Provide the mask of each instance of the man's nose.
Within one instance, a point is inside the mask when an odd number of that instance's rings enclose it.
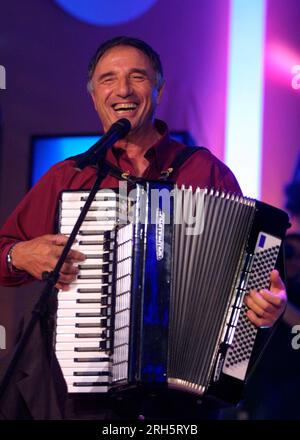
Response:
[[[117,90],[118,91],[116,91],[119,96],[124,98],[125,97],[130,96],[132,93],[132,88],[131,83],[129,78],[123,78],[118,81]]]

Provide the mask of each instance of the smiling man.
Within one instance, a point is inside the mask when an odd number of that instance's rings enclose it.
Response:
[[[106,159],[125,173],[151,180],[157,180],[175,165],[177,157],[186,155],[185,160],[172,172],[172,181],[180,185],[214,188],[240,194],[240,188],[235,178],[229,169],[206,149],[200,148],[191,156],[188,147],[170,138],[168,127],[164,122],[155,119],[155,112],[162,96],[164,85],[163,72],[159,56],[150,46],[141,40],[127,37],[117,37],[102,44],[96,52],[89,65],[88,78],[88,88],[105,133],[119,118],[127,118],[131,124],[131,129],[128,135],[108,150]],[[0,231],[0,283],[7,286],[19,285],[34,279],[41,279],[43,271],[52,271],[61,253],[67,237],[56,234],[56,214],[59,196],[63,190],[90,189],[96,177],[97,169],[92,164],[79,171],[75,168],[75,160],[71,158],[53,166],[19,204]],[[286,302],[286,296],[284,286],[277,272],[271,274],[271,290],[253,291],[247,300],[249,318],[256,326],[271,326],[283,312]],[[78,270],[76,264],[84,260],[86,255],[71,249],[67,260],[62,268],[57,285],[58,289],[67,290],[76,277]],[[116,177],[107,174],[101,184],[101,188],[117,188],[119,183]],[[141,414],[137,399],[134,404],[136,408],[136,414]],[[99,403],[96,407],[96,419],[99,412]],[[75,410],[74,417],[80,416]],[[198,407],[193,403],[196,412]]]

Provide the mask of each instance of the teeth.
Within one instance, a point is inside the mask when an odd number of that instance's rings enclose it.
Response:
[[[114,107],[114,108],[116,111],[121,110],[131,110],[136,108],[137,106],[137,104],[135,103],[119,103],[121,104],[116,104]]]

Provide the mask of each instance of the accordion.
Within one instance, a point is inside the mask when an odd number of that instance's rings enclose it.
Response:
[[[257,329],[246,317],[247,310],[243,300],[251,288],[261,289],[269,286],[269,276],[277,261],[282,239],[289,224],[287,213],[255,200],[212,190],[187,188],[156,182],[140,182],[130,192],[99,190],[81,227],[74,247],[86,255],[86,260],[80,264],[78,277],[67,292],[59,292],[55,341],[55,351],[70,393],[102,393],[135,385],[165,385],[197,393],[201,395],[219,383],[243,383],[249,371],[250,360],[257,337]],[[89,192],[80,190],[62,192],[59,210],[59,233],[69,235]]]

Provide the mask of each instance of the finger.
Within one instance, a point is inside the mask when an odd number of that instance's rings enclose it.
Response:
[[[58,282],[61,283],[66,284],[70,284],[74,281],[76,280],[76,274],[67,274],[60,272],[60,274]]]
[[[265,289],[264,289],[260,291],[262,298],[273,305],[277,308],[282,308],[286,303],[286,295],[285,291],[281,291],[275,294],[272,292]]]
[[[81,252],[77,251],[73,249],[72,248],[68,254],[67,259],[67,260],[71,262],[81,262],[85,260],[86,258],[85,254],[84,254]]]
[[[68,284],[66,284],[58,282],[58,283],[54,286],[58,289],[62,291],[69,291],[70,289],[70,285]]]
[[[64,263],[62,267],[60,272],[64,274],[73,274],[77,275],[78,274],[80,269],[76,266],[71,263],[67,262],[65,263]]]
[[[264,328],[262,327],[267,328],[272,326],[272,321],[268,320],[270,319],[262,318],[258,317],[252,310],[248,310],[247,312],[247,316],[252,323],[257,327]]]
[[[68,237],[62,234],[55,234],[57,235],[53,235],[51,240],[53,244],[57,245],[58,246],[64,246],[66,243],[68,239]]]
[[[270,275],[270,290],[274,292],[278,292],[282,290],[285,290],[285,286],[277,270],[272,270],[271,274]]]
[[[253,289],[254,290],[250,290],[249,295],[246,296],[249,304],[250,301],[250,304],[254,304],[261,309],[266,312],[273,313],[276,309],[275,305],[271,302],[270,302],[263,296],[262,291],[257,291]]]
[[[262,307],[249,296],[245,299],[245,301],[247,306],[250,309],[260,318],[270,319],[271,317],[272,311],[274,314],[274,310],[268,310],[264,307]]]

